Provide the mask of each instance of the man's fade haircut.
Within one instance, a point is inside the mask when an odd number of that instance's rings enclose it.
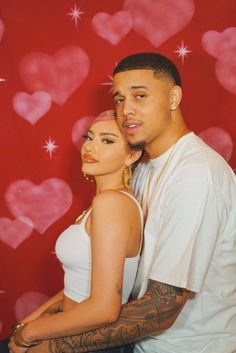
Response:
[[[175,85],[181,86],[181,79],[180,74],[177,68],[173,62],[168,58],[158,53],[148,52],[141,52],[143,53],[138,53],[130,55],[121,60],[113,70],[113,76],[118,73],[127,71],[132,70],[149,69],[153,71],[156,78],[161,75],[169,77],[173,81]]]

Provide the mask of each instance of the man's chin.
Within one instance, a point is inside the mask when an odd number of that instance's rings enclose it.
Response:
[[[131,150],[136,151],[140,151],[144,150],[146,146],[146,142],[144,141],[132,142],[128,141],[128,145]]]

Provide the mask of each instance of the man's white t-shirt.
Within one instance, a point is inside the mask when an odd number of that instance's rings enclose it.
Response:
[[[233,172],[223,158],[210,148],[198,137],[192,132],[180,138],[172,152],[172,147],[162,155],[139,166],[133,181],[133,185],[137,199],[147,210],[148,216],[146,221],[144,246],[134,291],[139,298],[145,293],[149,279],[194,291],[192,298],[188,299],[181,312],[172,327],[165,331],[160,332],[157,336],[144,339],[135,344],[135,353],[227,353],[236,352],[236,178]],[[169,157],[169,161],[163,171],[163,167]]]

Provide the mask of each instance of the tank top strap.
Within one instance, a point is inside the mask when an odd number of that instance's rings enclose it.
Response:
[[[140,254],[143,242],[143,235],[144,219],[143,211],[141,207],[141,206],[135,197],[131,194],[125,191],[121,190],[119,191],[125,194],[133,200],[136,204],[139,210],[141,223],[141,236],[139,248],[138,254]]]

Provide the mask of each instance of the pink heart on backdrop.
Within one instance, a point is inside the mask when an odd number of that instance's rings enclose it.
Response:
[[[40,234],[44,233],[47,228],[63,216],[67,211],[71,205],[73,196],[70,188],[65,181],[55,178],[45,180],[38,187],[29,180],[19,180],[10,184],[5,194],[6,201],[10,210],[15,217],[25,216],[31,219],[34,225],[34,227]]]
[[[83,135],[87,132],[88,128],[92,122],[95,118],[96,117],[90,116],[86,117],[84,117],[77,121],[74,125],[72,129],[72,141],[76,148],[80,151],[83,143],[84,142]]]
[[[33,125],[43,116],[50,110],[51,106],[51,96],[46,92],[41,91],[37,91],[31,95],[28,94],[23,92],[19,92],[14,96],[13,101],[13,106],[15,111],[22,117]]]
[[[129,12],[133,20],[133,29],[139,34],[148,40],[156,47],[158,47],[168,39],[186,27],[193,17],[195,9],[194,0],[148,0],[124,0],[123,9]]]
[[[16,301],[15,306],[15,311],[16,321],[20,321],[26,317],[27,315],[31,313],[37,308],[44,303],[50,298],[46,295],[39,292],[37,292],[31,291],[33,292],[29,292],[25,293],[19,297]]]
[[[120,41],[120,40],[124,38],[131,29],[133,22],[129,12],[125,11],[119,11],[113,15],[110,15],[104,12],[98,13],[93,17],[92,21],[92,25],[97,34],[109,42],[113,45],[117,45]]]
[[[202,38],[202,45],[206,52],[218,59],[215,66],[216,77],[223,87],[232,93],[236,94],[236,35],[236,27],[228,28],[221,33],[214,31],[209,31],[204,34]]]
[[[21,60],[20,71],[21,77],[25,85],[32,91],[45,91],[50,94],[53,101],[61,105],[63,105],[74,91],[80,86],[87,76],[89,71],[89,59],[84,50],[77,46],[69,46],[61,49],[52,56],[45,53],[35,52],[28,54]]]
[[[10,219],[4,217],[0,218],[0,240],[14,249],[15,249],[28,238],[31,234],[33,229],[33,225],[32,221],[28,218],[23,216],[11,221]]]
[[[1,19],[0,20],[0,42],[2,40],[4,32],[4,25]]]
[[[233,148],[233,142],[231,137],[228,132],[227,132],[223,129],[219,127],[211,127],[201,132],[199,135],[208,145],[221,155],[227,161],[229,161],[231,157]]]

